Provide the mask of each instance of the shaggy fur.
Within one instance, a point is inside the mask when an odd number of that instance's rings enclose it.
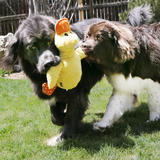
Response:
[[[88,59],[92,60],[96,63],[98,68],[107,75],[108,80],[113,88],[113,92],[108,104],[106,110],[105,114],[101,121],[94,124],[93,128],[96,130],[104,131],[106,127],[109,127],[122,116],[125,111],[131,110],[136,99],[136,95],[145,90],[147,91],[148,95],[148,104],[150,112],[150,121],[156,120],[160,118],[160,23],[153,24],[149,26],[145,26],[133,27],[133,26],[110,22],[108,21],[105,21],[97,23],[91,25],[86,32],[85,40],[83,44],[83,51],[88,55]]]
[[[150,6],[146,6],[142,7],[143,6],[137,6],[139,7],[135,7],[132,11],[128,13],[126,20],[126,22],[132,26],[139,26],[141,25],[150,23],[150,22],[152,19],[152,15],[151,11]]]
[[[56,21],[53,17],[49,17],[40,15],[35,15],[37,16],[32,16],[23,21],[23,22],[19,27],[12,40],[6,52],[4,59],[5,63],[9,66],[11,66],[15,63],[17,59],[20,61],[22,68],[24,72],[28,77],[32,83],[32,86],[35,93],[39,98],[44,100],[48,100],[50,105],[51,117],[52,122],[56,125],[63,126],[62,130],[59,136],[50,140],[48,144],[53,146],[55,141],[65,139],[71,137],[75,134],[80,132],[82,129],[81,121],[88,106],[88,95],[91,89],[102,77],[104,73],[98,69],[94,62],[87,62],[84,58],[82,61],[82,76],[80,81],[76,88],[67,91],[57,87],[52,95],[48,96],[42,93],[42,84],[47,81],[46,78],[46,73],[50,67],[58,65],[60,61],[59,52],[54,43],[54,37],[55,33],[54,29]],[[75,32],[81,40],[83,37],[83,32],[86,28],[86,27],[94,22],[99,22],[103,19],[89,19],[91,20],[86,20],[71,25],[71,30]],[[125,58],[134,58],[134,51],[131,56],[125,55]],[[123,49],[125,53],[126,48],[133,50],[128,45]],[[119,61],[118,56],[117,57],[117,61]],[[122,23],[128,23],[127,21]]]

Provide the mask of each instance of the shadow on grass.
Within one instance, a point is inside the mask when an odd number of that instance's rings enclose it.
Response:
[[[93,154],[98,151],[103,147],[107,145],[108,146],[113,146],[117,148],[120,148],[125,149],[134,147],[135,145],[134,141],[130,138],[130,134],[132,136],[140,136],[142,132],[143,133],[147,133],[151,134],[151,133],[156,131],[160,131],[160,120],[158,121],[150,122],[146,123],[149,117],[148,103],[143,103],[133,111],[131,112],[126,112],[118,122],[114,123],[113,127],[109,128],[107,128],[105,132],[102,133],[93,131],[92,128],[93,124],[95,121],[91,123],[85,123],[83,124],[84,128],[84,131],[80,134],[75,136],[71,139],[64,141],[63,145],[59,146],[62,149],[69,150],[73,147],[83,148],[87,150],[88,153]],[[104,113],[100,113],[96,115],[102,118],[104,114]]]

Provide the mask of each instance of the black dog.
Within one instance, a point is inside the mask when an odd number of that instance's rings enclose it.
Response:
[[[56,125],[63,126],[61,133],[57,140],[66,139],[73,136],[74,134],[78,133],[82,130],[82,126],[81,121],[88,106],[89,101],[88,96],[92,87],[102,78],[104,73],[97,68],[95,62],[87,62],[84,58],[82,61],[82,76],[80,81],[76,88],[67,91],[57,87],[52,95],[48,96],[42,93],[42,84],[47,81],[46,78],[46,73],[50,67],[58,65],[60,61],[59,52],[54,43],[54,37],[55,31],[54,29],[56,21],[53,17],[39,15],[27,17],[19,27],[7,50],[5,55],[4,60],[7,65],[12,66],[18,58],[24,72],[28,77],[32,83],[33,89],[35,93],[39,98],[44,100],[48,100],[50,105],[51,117],[52,122]],[[89,19],[71,25],[71,30],[75,32],[81,40],[83,37],[83,32],[88,26],[94,22],[102,21],[102,19]],[[128,23],[127,21],[123,23]],[[63,111],[66,109],[66,112]]]
[[[97,81],[101,80],[103,73],[98,70],[93,63],[89,63],[82,59],[82,70],[83,74],[81,80],[76,88],[67,91],[57,87],[54,92],[51,96],[46,95],[42,93],[42,84],[47,81],[46,78],[46,73],[52,65],[53,66],[58,65],[60,61],[59,52],[54,43],[54,28],[56,21],[54,18],[40,15],[36,15],[28,18],[22,23],[16,32],[15,35],[7,49],[4,60],[8,65],[13,65],[18,58],[24,72],[32,82],[33,89],[37,96],[41,99],[49,101],[51,114],[51,119],[54,124],[58,125],[63,127],[60,138],[65,139],[72,136],[82,130],[81,121],[88,106],[88,95],[91,88],[95,85]],[[92,19],[90,20],[86,20],[77,24],[71,25],[71,30],[77,33],[80,38],[84,37],[83,36],[83,30],[80,30],[80,28],[84,28],[93,22],[100,21],[100,19]],[[66,113],[63,112],[67,107]]]

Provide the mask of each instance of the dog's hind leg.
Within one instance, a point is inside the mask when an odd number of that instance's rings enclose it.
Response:
[[[123,114],[125,112],[132,109],[133,106],[137,97],[138,96],[136,96],[132,94],[122,93],[116,92],[114,91],[112,95],[106,108],[106,111],[101,121],[99,122],[94,123],[93,128],[93,130],[97,131],[97,130],[102,132],[106,130],[104,129],[107,127],[113,126],[111,125],[120,118]]]
[[[160,84],[157,82],[153,82],[152,80],[148,80],[149,83],[146,84],[148,84],[147,86],[148,100],[148,104],[150,112],[149,122],[150,121],[158,120],[160,117]]]

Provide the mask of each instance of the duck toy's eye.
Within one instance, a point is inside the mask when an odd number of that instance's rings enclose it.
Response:
[[[68,34],[66,33],[63,35],[68,36]]]

